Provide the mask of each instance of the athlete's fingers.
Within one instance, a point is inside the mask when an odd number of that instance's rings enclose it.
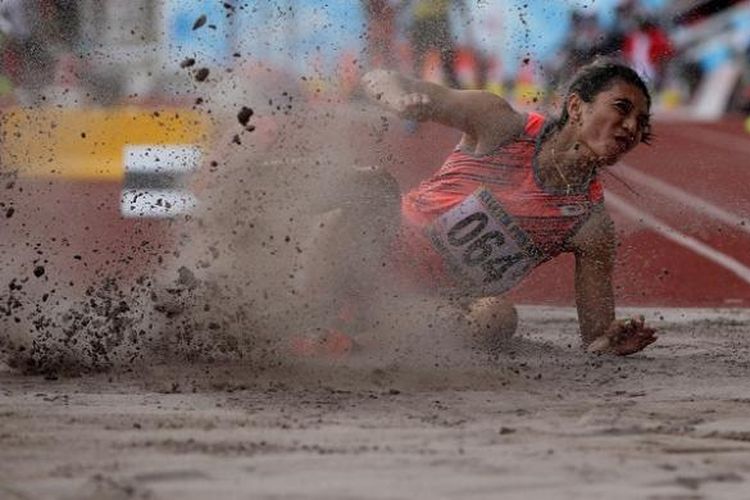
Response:
[[[400,99],[399,103],[402,108],[407,108],[422,105],[429,104],[430,100],[429,96],[425,94],[417,93],[412,93],[404,96]]]
[[[643,329],[638,331],[637,334],[638,335],[645,338],[653,337],[655,335],[656,331],[655,329],[649,328],[645,328]]]
[[[623,324],[629,327],[634,327],[643,328],[645,324],[645,318],[643,315],[639,315],[636,317],[628,318],[622,321]]]
[[[636,335],[637,331],[634,325],[630,320],[626,320],[617,325],[617,328],[613,336],[616,342],[625,342],[634,335]]]
[[[644,338],[640,339],[640,345],[641,347],[637,350],[641,350],[653,343],[659,338],[655,336],[651,336],[653,337]]]
[[[396,107],[399,112],[409,111],[408,110],[410,109],[411,105],[411,99],[409,95],[401,97],[398,101]]]
[[[613,340],[612,350],[619,355],[629,355],[640,351],[657,340],[657,338],[654,334],[653,329],[647,329],[642,331],[621,331],[619,335]]]
[[[653,338],[654,339],[657,337],[654,335],[641,335],[639,336],[638,337],[638,341],[641,342],[651,342]]]
[[[644,326],[634,330],[637,333],[644,334],[651,333],[655,333],[656,330],[653,328]]]
[[[645,324],[645,317],[641,314],[638,318],[634,319],[634,324],[638,330],[643,329]]]
[[[624,356],[632,354],[641,351],[658,339],[655,337],[650,338],[642,339],[638,339],[638,341],[630,345],[622,346],[621,345],[619,349],[615,347],[615,352],[620,355]]]

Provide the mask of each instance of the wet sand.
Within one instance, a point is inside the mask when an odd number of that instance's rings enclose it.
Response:
[[[750,350],[746,342],[750,319],[743,311],[647,312],[664,333],[659,342],[640,354],[627,358],[593,357],[580,353],[572,310],[554,310],[522,307],[520,335],[493,358],[448,349],[428,362],[414,362],[413,353],[399,358],[359,361],[356,356],[346,363],[290,363],[257,371],[248,363],[139,367],[102,374],[52,380],[0,371],[0,499],[239,498],[267,499],[564,498],[635,498],[664,499],[746,498],[750,471]]]

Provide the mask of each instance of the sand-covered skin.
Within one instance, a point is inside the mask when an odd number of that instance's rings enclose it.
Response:
[[[572,314],[545,316],[536,308],[523,308],[520,338],[506,345],[495,361],[467,351],[435,352],[412,364],[413,354],[403,354],[399,360],[351,360],[345,365],[318,365],[291,362],[259,372],[246,364],[139,367],[137,371],[51,380],[2,372],[0,380],[0,497],[12,499],[229,498],[277,499],[282,498],[642,498],[661,499],[746,498],[750,467],[750,425],[747,380],[750,375],[750,355],[745,341],[750,325],[746,316],[726,313],[699,318],[667,318],[657,325],[665,332],[659,342],[640,355],[627,358],[591,357],[580,353]]]

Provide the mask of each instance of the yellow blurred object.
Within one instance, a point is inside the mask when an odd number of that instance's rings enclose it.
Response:
[[[677,89],[672,89],[668,88],[663,91],[661,95],[661,102],[665,109],[672,110],[676,109],[681,105],[683,100],[682,95]]]
[[[500,83],[488,83],[485,90],[486,90],[498,96],[503,97],[506,95],[506,90],[504,86]]]
[[[87,180],[120,181],[124,176],[123,156],[126,145],[204,145],[208,140],[209,120],[195,111],[178,108],[168,108],[156,110],[133,107],[115,107],[111,108],[11,108],[4,111],[0,118],[0,130],[2,134],[2,164],[4,169],[18,169],[20,176],[47,177]]]
[[[514,89],[514,102],[522,106],[534,106],[542,99],[542,89],[533,84],[525,83],[517,83]]]
[[[437,17],[440,18],[448,15],[450,6],[450,0],[417,0],[412,7],[413,17],[421,19],[428,19]]]
[[[745,131],[750,134],[750,116],[748,116],[748,117],[745,121],[744,126],[745,124]]]

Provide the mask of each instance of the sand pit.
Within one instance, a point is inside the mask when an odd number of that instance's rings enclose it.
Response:
[[[495,360],[475,356],[472,363],[461,366],[414,366],[407,361],[376,366],[291,364],[259,372],[244,364],[140,368],[136,373],[120,373],[53,380],[2,373],[0,391],[0,497],[9,499],[232,498],[276,499],[281,498],[641,498],[660,499],[745,498],[750,467],[747,379],[750,374],[750,356],[745,340],[750,323],[747,315],[730,311],[650,312],[665,334],[648,352],[628,358],[589,357],[578,350],[574,317],[570,310],[521,309],[521,333]]]

